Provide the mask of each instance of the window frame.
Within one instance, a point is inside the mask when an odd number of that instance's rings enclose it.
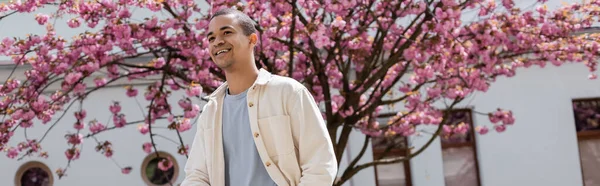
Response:
[[[407,137],[402,137],[404,142],[403,146],[407,148],[394,148],[389,151],[387,155],[386,153],[385,155],[390,156],[405,156],[409,155],[410,151],[409,145]],[[412,175],[410,163],[410,159],[409,161],[402,162],[403,166],[406,184],[406,186],[413,186],[412,181]],[[373,139],[371,136],[371,144],[373,159],[374,160],[379,157],[384,155],[385,151],[384,149],[378,149],[374,148]],[[387,114],[382,114],[378,120],[386,120],[386,121],[396,114],[394,113],[389,113]],[[378,176],[377,165],[374,165],[373,168],[374,169],[375,183],[376,186],[379,186],[379,181]]]
[[[474,128],[474,126],[473,109],[469,108],[458,108],[450,110],[451,114],[453,112],[468,112],[469,117],[468,118],[471,122],[467,122],[469,126],[469,136],[471,140],[467,142],[453,143],[447,144],[449,143],[445,143],[440,139],[441,148],[442,162],[443,162],[444,162],[443,158],[443,154],[445,149],[458,148],[470,146],[472,148],[476,172],[477,181],[477,185],[480,186],[482,185],[481,178],[479,162],[479,159],[477,151],[478,151],[477,146],[477,139],[475,138],[475,134],[476,132]],[[445,174],[444,176],[444,182],[446,179]],[[443,167],[443,163],[442,163],[442,167]],[[441,136],[437,136],[440,137],[441,139]]]
[[[15,176],[15,180],[14,182],[16,186],[18,186],[22,185],[21,180],[21,179],[25,172],[31,168],[40,168],[44,171],[48,173],[49,179],[49,185],[54,185],[54,177],[53,173],[47,165],[42,162],[38,161],[30,161],[28,162],[23,164],[18,168],[16,173]]]
[[[599,139],[600,137],[600,130],[591,130],[577,131],[577,118],[575,110],[573,106],[576,102],[592,101],[596,101],[600,102],[600,97],[591,97],[587,98],[575,98],[571,100],[571,105],[572,115],[574,123],[573,124],[575,127],[575,131],[577,139],[577,151],[580,164],[580,168],[582,184],[585,184],[585,176],[584,172],[583,161],[581,155],[581,151],[579,143],[583,141],[590,140]]]
[[[581,131],[577,131],[577,127],[575,130],[578,140],[580,139],[584,140],[591,139],[595,139],[600,138],[600,130],[593,130]],[[575,126],[577,125],[575,119],[576,121],[575,110],[573,109],[573,105],[575,102],[592,101],[596,101],[600,102],[600,97],[592,97],[590,98],[582,98],[572,99],[571,102],[571,107],[574,120],[574,124]]]
[[[402,162],[403,166],[406,183],[406,186],[412,186],[412,175],[410,163],[410,159],[409,161]],[[410,151],[409,149],[405,148],[401,149],[392,149],[388,154],[388,156],[392,155],[393,156],[407,156]],[[375,177],[376,186],[379,186],[379,181],[378,176],[377,165],[373,165]],[[379,150],[377,151],[373,150],[373,158],[379,157],[379,156],[383,155],[384,151]],[[405,139],[405,143],[407,144],[407,142]]]

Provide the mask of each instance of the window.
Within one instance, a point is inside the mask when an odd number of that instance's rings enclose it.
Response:
[[[147,185],[153,186],[157,186],[170,185],[174,183],[178,175],[179,167],[174,157],[168,153],[159,151],[157,157],[157,153],[152,153],[147,156],[144,160],[142,164],[141,173],[142,178]]]
[[[22,165],[18,170],[15,177],[15,186],[48,186],[53,185],[53,177],[52,173],[48,167],[44,164],[40,162],[36,161],[32,161]]]
[[[600,98],[594,98],[590,99],[583,99],[573,100],[573,107],[576,131],[577,133],[580,159],[584,186],[591,186],[600,185],[600,174],[596,174],[600,171]]]
[[[453,127],[458,127],[462,125],[467,125],[469,130],[464,134],[440,134],[440,136],[442,147],[442,155],[444,171],[445,183],[446,186],[480,186],[480,178],[475,143],[473,122],[472,117],[472,113],[470,109],[457,109],[450,112],[450,116],[444,124]]]
[[[406,162],[399,162],[394,164],[378,165],[374,166],[376,181],[376,186],[412,186],[411,180],[410,163]],[[374,160],[405,156],[409,154],[407,138],[398,135],[393,137],[375,137],[370,141],[372,142],[373,156]],[[389,118],[384,117],[377,120],[381,123],[388,123]],[[395,113],[391,114],[385,114],[391,116],[395,115]]]

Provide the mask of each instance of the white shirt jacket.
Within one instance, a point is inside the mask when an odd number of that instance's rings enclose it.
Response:
[[[247,92],[247,103],[250,123],[254,141],[259,154],[268,173],[278,186],[331,186],[338,171],[338,164],[325,122],[312,96],[305,86],[290,78],[274,75],[261,68],[257,79]],[[186,176],[181,186],[221,186],[225,184],[223,147],[222,140],[222,105],[227,83],[224,83],[209,96],[209,100],[198,119],[197,130],[185,168]]]

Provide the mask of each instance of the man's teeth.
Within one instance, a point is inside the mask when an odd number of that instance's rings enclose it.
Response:
[[[226,50],[221,50],[216,53],[216,55],[218,55],[222,53],[228,52],[230,50],[228,49],[224,49]]]

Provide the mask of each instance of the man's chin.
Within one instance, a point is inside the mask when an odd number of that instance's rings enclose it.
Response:
[[[223,69],[227,69],[232,66],[233,63],[231,62],[225,62],[222,61],[214,63],[220,68]]]

